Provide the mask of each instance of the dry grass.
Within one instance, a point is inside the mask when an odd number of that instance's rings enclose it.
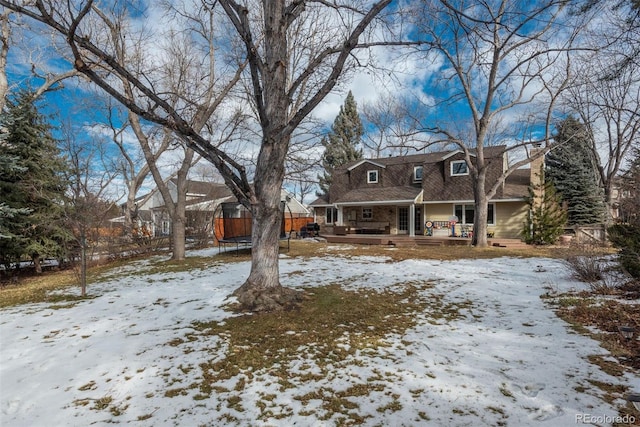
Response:
[[[627,303],[611,299],[601,299],[595,298],[588,292],[579,294],[561,297],[556,302],[558,316],[571,324],[581,332],[586,334],[599,341],[613,356],[617,358],[620,364],[636,369],[640,369],[640,343],[637,339],[625,340],[619,332],[618,327],[622,325],[629,325],[640,331],[640,305]],[[597,329],[600,333],[591,333],[585,326]]]
[[[444,260],[467,259],[483,259],[506,256],[521,257],[537,257],[566,258],[573,254],[572,249],[560,248],[539,248],[515,249],[490,247],[481,249],[463,246],[423,247],[411,247],[395,248],[377,245],[338,245],[302,240],[290,240],[290,251],[281,243],[281,252],[284,256],[305,258],[330,256],[335,257],[380,256],[396,261],[411,259],[433,259]],[[22,277],[15,282],[7,281],[0,283],[0,308],[28,303],[49,302],[56,300],[74,300],[74,297],[61,295],[52,298],[51,292],[79,285],[77,273],[72,270],[64,271],[48,271],[38,276]],[[217,254],[213,257],[189,257],[183,261],[154,261],[149,266],[139,270],[134,274],[151,274],[155,272],[175,272],[206,268],[215,263],[225,263],[247,261],[251,260],[251,251],[247,247],[238,251],[234,250]],[[114,261],[108,264],[91,268],[88,277],[89,284],[103,278],[115,268],[136,261],[136,259]]]
[[[17,281],[9,284],[5,284],[0,291],[0,308],[29,303],[48,301],[49,295],[52,291],[68,288],[78,282],[74,272],[70,270],[65,271],[51,272],[46,272],[39,276],[29,277],[24,277]]]
[[[370,245],[332,244],[302,240],[292,240],[290,252],[281,249],[281,253],[293,257],[322,257],[330,253],[332,257],[382,256],[390,258],[395,261],[411,259],[429,259],[446,260],[469,259],[486,259],[509,256],[514,257],[543,257],[565,259],[576,250],[571,248],[551,247],[532,247],[521,249],[500,248],[496,247],[479,248],[458,245],[448,246],[411,246],[398,248],[382,245]],[[241,256],[245,256],[248,260],[250,251],[246,250]],[[334,250],[337,246],[341,250]]]
[[[165,395],[169,397],[195,393],[194,400],[207,399],[213,392],[227,401],[227,407],[240,411],[244,410],[239,397],[248,382],[256,377],[268,375],[276,382],[278,390],[304,388],[306,392],[293,397],[304,403],[310,400],[321,400],[321,404],[314,414],[323,421],[337,415],[346,424],[358,424],[364,421],[351,397],[391,391],[389,379],[379,375],[357,380],[345,390],[333,391],[322,385],[322,380],[335,377],[340,370],[354,363],[353,356],[369,352],[385,358],[380,349],[389,346],[387,339],[390,334],[402,335],[417,322],[416,313],[428,313],[432,322],[445,322],[457,318],[459,309],[468,306],[466,302],[456,305],[444,303],[442,295],[423,292],[433,286],[427,282],[408,282],[392,291],[377,292],[372,290],[345,291],[339,283],[306,290],[306,298],[296,311],[235,316],[222,322],[199,323],[194,325],[196,332],[169,343],[189,352],[191,342],[201,340],[212,342],[208,337],[214,336],[223,338],[209,350],[211,359],[200,364],[202,375],[199,382],[168,389]],[[283,408],[272,403],[275,395],[264,393],[258,403],[262,419],[277,418],[288,415],[278,412]],[[380,412],[400,410],[402,404],[390,395],[390,401],[381,402]],[[238,379],[233,387],[228,387],[231,378]],[[306,361],[303,366],[298,365],[300,360]]]
[[[622,337],[618,330],[619,325],[628,325],[634,327],[636,331],[640,330],[640,305],[603,297],[596,291],[559,296],[553,303],[557,306],[556,312],[558,316],[569,323],[577,333],[588,336],[600,342],[601,346],[608,351],[616,360],[600,355],[592,355],[588,357],[589,362],[599,366],[606,373],[613,376],[621,376],[627,373],[635,374],[640,367],[640,342],[636,336],[632,339],[628,340]],[[617,399],[622,399],[629,390],[621,386],[597,381],[590,381],[590,386],[600,389],[603,393],[602,398],[612,405]],[[620,417],[630,416],[640,423],[640,412],[629,402],[624,406],[618,408]]]

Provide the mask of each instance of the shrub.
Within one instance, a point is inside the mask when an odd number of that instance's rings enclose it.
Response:
[[[636,279],[640,278],[640,225],[622,224],[617,224],[608,228],[609,235],[609,239],[613,245],[620,250],[618,257],[621,267],[629,274]]]

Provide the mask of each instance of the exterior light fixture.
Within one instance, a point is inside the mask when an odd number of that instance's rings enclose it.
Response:
[[[627,395],[627,400],[633,404],[636,409],[636,410],[640,411],[640,394],[634,393]]]
[[[626,340],[630,340],[633,338],[635,331],[634,327],[628,326],[622,326],[618,327],[619,331]]]

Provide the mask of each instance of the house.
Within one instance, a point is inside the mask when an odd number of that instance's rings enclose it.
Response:
[[[187,226],[187,234],[192,235],[202,233],[211,233],[213,213],[219,204],[232,198],[231,192],[224,184],[189,180],[187,184],[186,206]],[[142,235],[158,237],[170,235],[172,227],[171,220],[159,189],[155,188],[148,193],[136,199],[135,211],[133,213],[134,231]],[[177,200],[177,183],[175,178],[171,178],[166,182],[173,201]],[[112,219],[114,223],[124,222],[124,216]]]
[[[475,212],[472,182],[462,150],[449,151],[373,159],[362,159],[335,169],[328,195],[311,203],[316,215],[316,222],[321,225],[321,232],[326,234],[363,233],[405,234],[412,236],[425,234],[425,224],[431,235],[451,236],[450,221],[456,219],[455,232],[457,236],[472,227]],[[518,238],[528,212],[527,200],[529,183],[539,175],[531,171],[539,170],[540,162],[529,169],[518,169],[510,175],[488,203],[488,229],[496,238]],[[505,146],[484,148],[484,156],[488,163],[487,188],[496,183],[508,164]]]
[[[217,183],[189,180],[187,184],[186,205],[186,232],[188,236],[209,236],[214,234],[215,225],[213,219],[222,203],[238,204],[236,199],[226,185],[222,183]],[[157,237],[170,235],[172,229],[170,216],[159,190],[156,188],[148,193],[136,199],[135,215],[133,219],[136,230],[145,235]],[[285,190],[281,190],[281,200],[286,202],[286,211],[288,218],[301,218],[305,223],[311,221],[311,211]],[[177,200],[177,181],[172,178],[166,182],[173,200]],[[121,217],[114,220],[122,222],[125,218]]]

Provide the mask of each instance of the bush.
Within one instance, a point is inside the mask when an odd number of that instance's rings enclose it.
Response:
[[[575,278],[586,283],[594,283],[603,279],[604,275],[603,267],[596,257],[592,255],[581,255],[579,256],[570,256],[566,261]]]
[[[637,279],[640,278],[640,225],[621,224],[617,224],[608,228],[609,239],[613,245],[620,250],[618,257],[621,266],[628,274]]]

